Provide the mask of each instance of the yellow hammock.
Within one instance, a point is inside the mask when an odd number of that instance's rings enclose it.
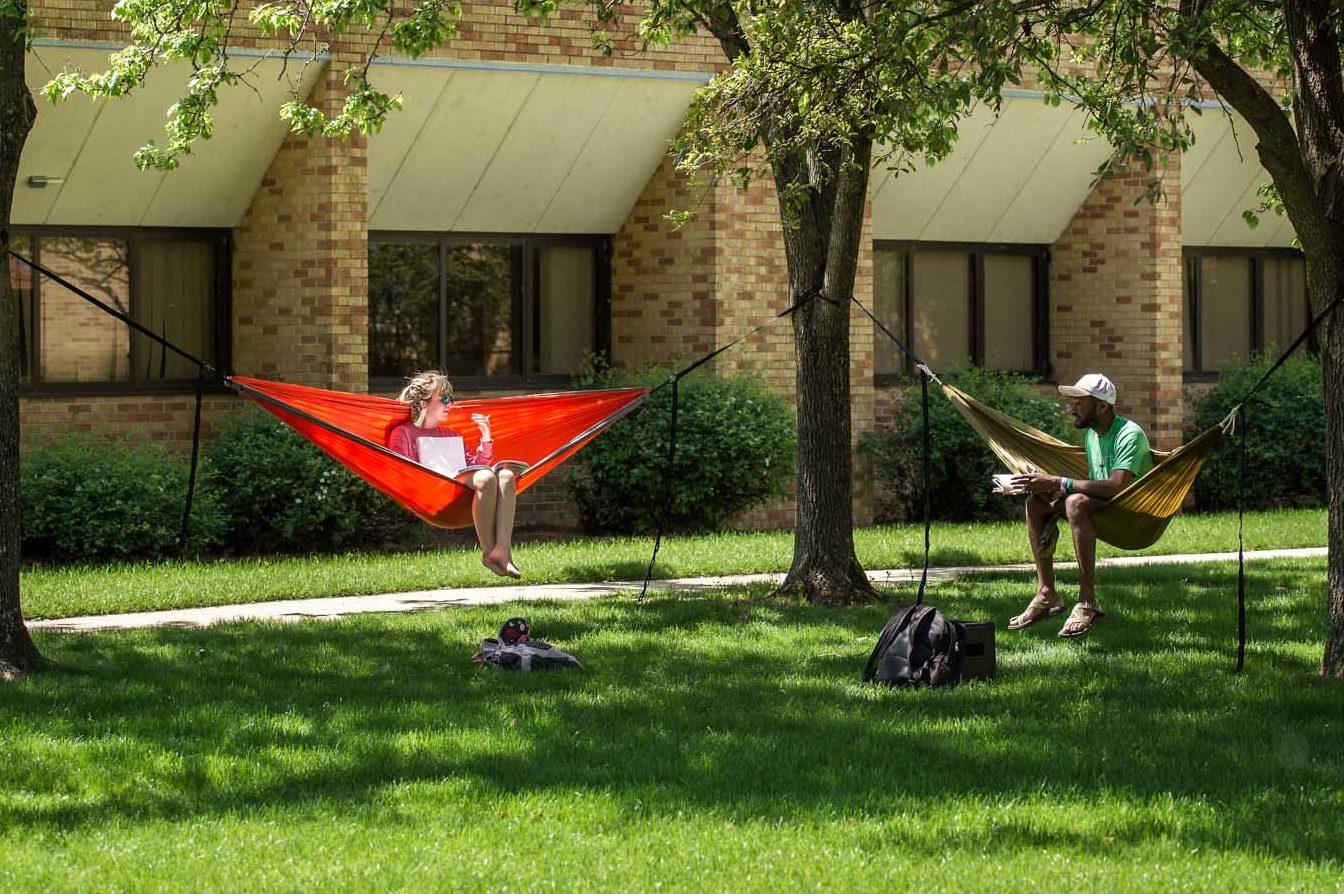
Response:
[[[1220,436],[1231,431],[1236,410],[1227,418],[1171,452],[1152,450],[1155,466],[1145,475],[1133,481],[1092,517],[1099,539],[1122,549],[1142,549],[1156,543],[1180,507]],[[1012,473],[1025,474],[1034,468],[1046,474],[1084,479],[1089,475],[1084,448],[1064,442],[976,401],[957,387],[939,381],[942,391]]]

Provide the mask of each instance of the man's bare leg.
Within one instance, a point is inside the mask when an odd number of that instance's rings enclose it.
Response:
[[[1092,516],[1095,511],[1105,505],[1106,501],[1079,494],[1072,494],[1065,500],[1065,509],[1073,539],[1076,558],[1079,570],[1079,585],[1078,606],[1082,608],[1081,612],[1076,608],[1061,631],[1064,636],[1079,632],[1090,626],[1092,618],[1101,614],[1095,592],[1096,536]]]
[[[1010,629],[1025,626],[1034,619],[1046,616],[1057,607],[1062,607],[1062,601],[1056,593],[1053,562],[1056,539],[1052,535],[1047,541],[1046,536],[1051,526],[1058,523],[1054,518],[1059,512],[1059,506],[1033,493],[1025,503],[1025,515],[1032,553],[1036,569],[1038,587],[1036,595],[1024,611],[1010,620]]]
[[[521,573],[512,562],[511,549],[511,540],[516,508],[516,475],[511,471],[506,469],[500,471],[498,475],[499,500],[494,522],[494,547],[487,555],[493,569],[501,569],[505,575],[515,578],[521,578]]]

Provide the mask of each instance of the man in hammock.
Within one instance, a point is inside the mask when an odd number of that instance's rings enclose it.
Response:
[[[1057,390],[1066,397],[1076,428],[1085,429],[1085,448],[1090,476],[1085,481],[1040,474],[1014,476],[1013,485],[1028,494],[1025,513],[1038,579],[1038,591],[1024,611],[1009,621],[1009,630],[1019,630],[1063,612],[1063,602],[1055,588],[1053,558],[1061,515],[1067,519],[1072,534],[1080,576],[1078,600],[1058,635],[1066,637],[1082,636],[1105,616],[1096,599],[1094,584],[1097,539],[1091,516],[1128,485],[1154,467],[1147,436],[1134,421],[1115,415],[1116,387],[1104,374],[1088,373],[1074,385],[1060,385]]]

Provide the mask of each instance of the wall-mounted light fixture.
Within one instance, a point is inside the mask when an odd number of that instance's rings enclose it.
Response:
[[[27,178],[27,184],[30,188],[41,189],[49,185],[55,185],[64,184],[65,177],[55,176],[34,175]]]

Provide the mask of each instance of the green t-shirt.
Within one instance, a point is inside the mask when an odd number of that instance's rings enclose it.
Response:
[[[1089,468],[1089,480],[1107,480],[1115,470],[1123,469],[1131,471],[1137,479],[1154,467],[1149,443],[1143,430],[1133,421],[1120,417],[1115,417],[1110,428],[1105,435],[1100,436],[1090,427],[1085,434],[1085,447]]]

